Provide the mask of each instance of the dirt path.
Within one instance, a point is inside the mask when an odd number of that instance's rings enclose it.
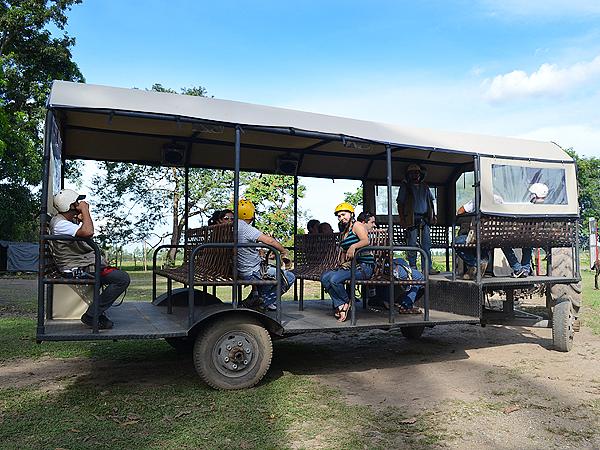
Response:
[[[574,351],[562,354],[551,349],[551,329],[465,326],[440,326],[426,332],[420,340],[408,341],[398,334],[373,331],[367,335],[321,335],[297,337],[295,341],[318,346],[322,349],[309,360],[302,361],[290,355],[277,358],[276,368],[299,373],[311,374],[319,381],[341,389],[350,403],[369,405],[379,409],[395,407],[420,420],[434,423],[444,437],[444,445],[450,448],[480,448],[487,445],[496,448],[538,448],[545,446],[560,448],[600,448],[600,338],[584,328],[577,336]]]

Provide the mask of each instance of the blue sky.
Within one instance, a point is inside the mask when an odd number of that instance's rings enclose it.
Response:
[[[172,88],[204,86],[210,95],[221,98],[420,127],[551,140],[587,156],[600,156],[600,0],[545,0],[303,1],[133,1],[85,0],[70,12],[68,31],[77,41],[73,54],[88,83],[127,87],[146,88],[157,82]]]

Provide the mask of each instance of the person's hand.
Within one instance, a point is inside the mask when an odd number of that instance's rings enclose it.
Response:
[[[353,259],[355,252],[355,248],[354,246],[350,246],[346,252],[346,259],[349,260]]]
[[[88,203],[84,201],[80,201],[75,208],[77,210],[81,212],[88,211],[89,213],[89,205]]]

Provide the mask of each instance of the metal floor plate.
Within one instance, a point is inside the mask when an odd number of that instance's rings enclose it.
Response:
[[[121,306],[109,309],[108,314],[115,325],[113,329],[103,330],[96,334],[92,333],[91,329],[77,320],[46,320],[45,325],[45,334],[38,336],[39,340],[93,340],[116,339],[148,339],[166,337],[186,336],[188,328],[188,311],[186,307],[173,307],[173,314],[167,314],[166,307],[155,306],[148,302],[125,302]],[[314,331],[337,331],[345,329],[367,329],[378,328],[383,329],[405,324],[421,324],[426,325],[460,323],[479,323],[479,318],[439,311],[430,310],[430,322],[424,322],[423,315],[401,315],[396,312],[394,324],[388,323],[388,310],[363,309],[361,303],[357,303],[356,315],[358,324],[353,328],[349,320],[343,323],[338,322],[334,319],[330,300],[304,300],[304,311],[299,311],[297,302],[283,302],[282,321],[285,335],[289,335]],[[275,319],[275,312],[268,314]]]

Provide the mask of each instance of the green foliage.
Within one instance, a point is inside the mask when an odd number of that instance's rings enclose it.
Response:
[[[18,241],[30,241],[37,240],[39,226],[37,212],[39,203],[37,196],[33,195],[29,187],[10,184],[0,184],[0,218],[0,238]]]
[[[345,192],[344,195],[344,201],[349,203],[356,207],[364,205],[363,204],[363,186],[359,186],[355,192]]]
[[[243,197],[254,202],[257,212],[256,227],[264,233],[272,236],[287,245],[293,240],[294,230],[294,176],[264,174],[250,179]],[[305,192],[305,186],[298,184],[297,197],[302,198]]]
[[[66,12],[81,0],[0,0],[0,183],[11,185],[2,189],[4,202],[0,220],[0,231],[2,238],[16,240],[31,239],[31,230],[37,226],[36,201],[29,190],[41,182],[42,134],[46,100],[50,91],[52,81],[56,79],[78,81],[84,80],[77,66],[72,60],[70,49],[75,41],[64,32],[67,21]],[[53,36],[48,29],[49,25],[55,27],[59,36]],[[10,211],[6,205],[18,205],[18,209]]]
[[[593,217],[600,219],[600,159],[596,157],[584,157],[577,155],[575,151],[571,149],[566,151],[577,161],[578,174],[579,202],[581,210],[581,215],[584,226],[587,225],[588,218]]]

